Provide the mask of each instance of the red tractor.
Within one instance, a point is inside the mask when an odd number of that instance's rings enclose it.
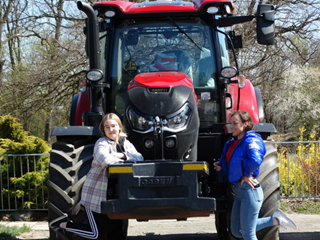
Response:
[[[229,231],[229,218],[233,199],[226,182],[222,180],[213,168],[213,162],[218,161],[225,143],[231,136],[229,121],[231,113],[239,109],[249,111],[255,123],[255,130],[263,136],[268,151],[262,164],[259,178],[265,197],[260,216],[270,216],[279,206],[279,182],[278,167],[274,142],[267,140],[268,136],[276,131],[272,124],[263,123],[263,104],[260,91],[239,73],[235,49],[241,45],[241,37],[235,35],[231,28],[235,24],[256,20],[257,26],[257,39],[260,44],[271,45],[274,41],[274,5],[258,4],[257,14],[248,16],[235,16],[235,6],[231,0],[194,0],[190,2],[169,0],[147,1],[140,3],[121,1],[100,1],[91,6],[82,2],[77,3],[78,8],[87,15],[84,31],[86,35],[86,51],[89,58],[90,68],[87,72],[86,79],[81,80],[81,92],[73,98],[70,119],[70,126],[55,128],[52,133],[57,139],[52,148],[49,172],[49,221],[66,213],[72,221],[84,223],[88,220],[79,203],[83,182],[91,166],[93,147],[99,136],[98,126],[105,113],[113,112],[120,116],[125,126],[129,139],[144,156],[145,162],[128,162],[109,167],[109,185],[106,202],[101,202],[102,212],[108,214],[111,219],[134,219],[146,221],[153,219],[172,219],[185,220],[190,217],[207,216],[214,213],[219,238],[225,240],[235,239]],[[278,228],[268,228],[258,232],[259,240],[278,240]],[[110,239],[126,239],[127,226],[123,220],[122,232],[110,232]],[[80,239],[76,235],[58,236],[50,231],[50,239]]]

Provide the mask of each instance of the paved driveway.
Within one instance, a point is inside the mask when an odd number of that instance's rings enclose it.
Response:
[[[219,240],[216,231],[214,222],[215,220],[213,215],[209,217],[199,218],[191,218],[187,221],[179,222],[175,220],[159,220],[150,221],[146,223],[138,222],[134,220],[130,222],[127,240],[199,240]],[[299,229],[296,230],[288,229],[280,233],[280,240],[320,240],[320,215],[290,214],[286,215],[293,220]]]
[[[218,240],[214,222],[214,215],[209,217],[193,218],[188,219],[188,221],[164,220],[155,220],[147,222],[138,222],[135,220],[130,220],[127,240]],[[287,214],[295,223],[299,229],[295,230],[289,229],[280,234],[280,240],[320,240],[320,215],[291,214]],[[11,226],[21,226],[24,224],[28,225],[33,231],[21,235],[17,239],[36,240],[47,240],[49,235],[48,226],[47,222],[0,222],[0,224]]]

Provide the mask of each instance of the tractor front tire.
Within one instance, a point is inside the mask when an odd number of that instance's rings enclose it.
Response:
[[[80,202],[82,187],[87,174],[91,167],[93,150],[95,142],[98,141],[96,137],[78,137],[66,137],[58,141],[52,145],[52,150],[50,154],[48,185],[48,222],[49,222],[62,215],[67,214],[70,220],[76,223],[88,224],[86,212],[81,209]],[[111,220],[109,224],[113,226],[109,228],[109,239],[122,240],[126,239],[127,234],[128,222],[127,220]],[[71,233],[59,231],[56,233],[50,229],[50,240],[83,240],[83,238]],[[121,231],[116,232],[112,229],[121,229]]]
[[[277,152],[274,141],[264,141],[267,151],[262,164],[260,168],[260,172],[257,179],[262,187],[264,195],[263,203],[259,214],[259,218],[270,216],[279,208],[280,204],[280,192],[279,171],[277,157]],[[279,240],[279,233],[278,228],[276,225],[275,227],[271,227],[260,230],[257,234],[259,240]]]

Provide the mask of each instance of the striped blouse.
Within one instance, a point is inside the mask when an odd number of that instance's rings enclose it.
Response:
[[[123,162],[123,160],[115,157],[109,153],[117,152],[116,146],[116,142],[107,138],[108,137],[101,137],[95,144],[94,148],[92,165],[90,170],[87,175],[82,189],[81,202],[82,205],[91,210],[98,213],[101,213],[101,202],[106,200],[107,194],[108,180],[107,173],[109,164],[115,164]],[[123,146],[124,148],[127,160],[134,161],[144,161],[143,157],[135,148],[132,143],[125,139]]]

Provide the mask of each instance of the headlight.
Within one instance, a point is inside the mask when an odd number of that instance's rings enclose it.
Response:
[[[210,14],[217,14],[219,12],[219,8],[217,7],[210,7],[207,9],[207,13]]]
[[[185,105],[180,113],[173,117],[168,119],[167,127],[170,129],[172,129],[177,130],[182,128],[186,126],[188,122],[192,112],[189,106],[187,105]]]
[[[145,131],[149,130],[151,127],[149,123],[149,120],[145,118],[144,117],[137,114],[133,109],[129,109],[128,112],[128,116],[131,123],[133,127],[133,128],[138,130]]]
[[[222,68],[220,74],[222,77],[227,78],[229,79],[234,77],[236,76],[238,72],[236,68],[229,66]]]
[[[88,80],[93,81],[98,81],[102,79],[103,78],[103,74],[101,70],[91,70],[87,72],[86,76]]]
[[[147,139],[145,142],[145,147],[148,149],[150,149],[154,147],[154,141],[151,139]]]
[[[106,13],[105,11],[105,16],[109,18],[115,16],[115,12],[113,11],[107,11]]]
[[[171,138],[167,139],[165,142],[165,146],[170,149],[174,148],[176,144],[175,140]]]

